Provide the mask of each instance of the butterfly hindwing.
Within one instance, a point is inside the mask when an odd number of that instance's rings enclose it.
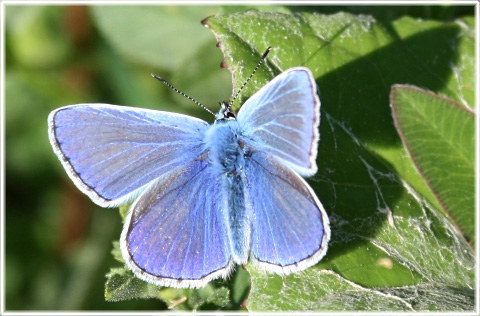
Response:
[[[51,145],[74,183],[96,203],[102,206],[118,206],[134,196],[148,184],[174,168],[194,159],[201,153],[201,143],[204,132],[209,126],[206,122],[179,114],[103,104],[81,104],[60,108],[52,112],[49,117],[49,132]]]
[[[201,160],[196,161],[178,168],[156,183],[141,195],[130,210],[122,233],[121,244],[123,255],[131,269],[142,279],[164,286],[189,287],[201,287],[210,280],[221,276],[225,277],[233,267],[231,247],[228,237],[226,215],[224,193],[221,186],[216,180],[207,163]]]
[[[315,160],[317,153],[318,132],[320,101],[317,95],[316,85],[309,69],[300,67],[290,69],[277,76],[245,102],[238,113],[237,120],[242,127],[243,135],[257,143],[256,147],[278,157],[300,174],[306,176],[313,175],[317,169]]]
[[[302,270],[316,263],[325,255],[330,235],[329,220],[322,205],[309,185],[296,173],[288,167],[278,162],[276,158],[261,152],[254,152],[248,161],[245,170],[247,182],[247,204],[252,211],[252,240],[251,253],[254,259],[263,267],[281,274]]]

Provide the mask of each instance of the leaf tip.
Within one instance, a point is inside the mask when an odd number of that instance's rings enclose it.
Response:
[[[394,105],[394,100],[397,95],[399,90],[408,89],[415,90],[419,90],[421,89],[417,87],[412,85],[406,84],[393,84],[390,91],[390,106],[393,107]]]
[[[209,28],[210,28],[210,26],[208,22],[208,20],[209,20],[211,16],[209,16],[201,20],[201,24],[206,27]]]

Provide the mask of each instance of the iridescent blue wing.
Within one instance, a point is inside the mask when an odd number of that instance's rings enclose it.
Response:
[[[313,175],[317,169],[316,162],[320,103],[317,93],[316,84],[310,71],[306,68],[293,68],[284,72],[276,77],[256,93],[243,105],[238,114],[237,119],[243,131],[243,135],[256,143],[255,147],[280,158],[295,171],[302,175],[307,176]]]
[[[129,266],[139,278],[158,285],[180,287],[201,287],[211,280],[220,277],[226,277],[233,267],[231,247],[227,229],[227,201],[224,197],[223,187],[211,172],[211,166],[201,158],[173,171],[161,179],[142,194],[131,208],[127,217],[121,239],[121,247],[124,258]]]
[[[329,221],[325,210],[313,191],[303,178],[291,169],[281,163],[273,156],[254,150],[246,164],[245,173],[246,177],[246,204],[248,209],[252,214],[252,234],[251,257],[263,268],[281,274],[285,274],[303,270],[315,264],[325,255],[330,237]]]
[[[149,183],[175,168],[195,159],[201,154],[204,132],[209,126],[206,122],[187,116],[165,112],[103,104],[81,104],[60,108],[51,112],[48,119],[50,143],[70,177],[81,191],[88,195],[96,204],[109,207],[117,206],[138,195]]]

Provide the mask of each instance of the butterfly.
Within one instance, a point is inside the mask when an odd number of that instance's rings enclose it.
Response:
[[[312,73],[307,68],[297,67],[281,73],[246,101],[236,115],[231,109],[231,104],[223,103],[213,124],[186,115],[138,108],[105,104],[79,104],[62,107],[51,112],[48,118],[50,143],[73,183],[95,203],[103,207],[116,207],[133,201],[126,217],[120,240],[121,251],[127,265],[138,278],[157,285],[184,288],[201,288],[213,279],[227,278],[235,267],[251,261],[263,270],[283,275],[303,270],[317,263],[326,253],[330,235],[329,220],[327,214],[315,193],[302,177],[313,176],[317,170],[316,164],[320,103]],[[266,56],[268,49],[256,69]]]

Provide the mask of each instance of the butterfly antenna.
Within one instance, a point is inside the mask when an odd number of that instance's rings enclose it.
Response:
[[[208,112],[215,116],[215,113],[214,113],[202,104],[186,94],[182,92],[173,86],[171,84],[161,77],[153,73],[152,72],[151,76],[157,79],[176,92],[192,101],[199,106]]]
[[[269,46],[262,56],[260,60],[250,76],[248,77],[244,83],[237,92],[232,99],[229,104],[229,108],[230,107],[234,104],[233,103],[239,95],[242,90],[249,81],[253,76],[257,70],[259,68],[266,58],[268,54],[272,48],[273,47]]]

